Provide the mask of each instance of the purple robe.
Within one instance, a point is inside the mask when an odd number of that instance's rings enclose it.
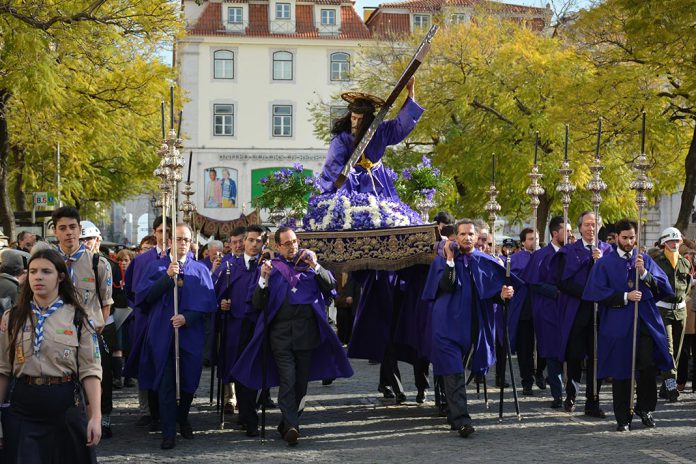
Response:
[[[179,329],[180,373],[180,385],[182,392],[195,393],[199,383],[202,370],[204,343],[204,326],[202,313],[215,312],[217,307],[213,285],[208,269],[202,264],[188,257],[179,275],[183,275],[183,286],[178,288],[178,310],[186,319],[186,325]],[[144,274],[144,277],[136,289],[136,302],[148,316],[148,325],[139,366],[139,389],[159,390],[168,356],[174,356],[174,330],[170,319],[173,315],[173,287],[168,288],[158,299],[150,304],[147,303],[150,290],[165,275],[171,259],[167,256],[150,263]]]
[[[277,258],[273,260],[274,267],[268,279],[269,296],[266,319],[270,325],[287,297],[289,304],[308,304],[312,307],[319,330],[320,344],[313,352],[309,381],[352,376],[353,372],[340,341],[326,319],[324,295],[315,279],[315,272],[310,269],[303,272],[294,271],[288,266],[284,266],[292,275],[284,276],[279,269],[286,262]],[[262,389],[263,362],[264,316],[262,312],[257,321],[253,338],[239,357],[231,372],[231,377],[252,389]],[[273,387],[279,384],[277,367],[269,346],[266,359],[267,367],[266,387]],[[292,292],[288,279],[293,279],[296,291]]]
[[[199,261],[206,266],[209,271],[212,269],[212,260],[207,256],[201,260]]]
[[[369,171],[363,167],[357,165],[352,168],[345,182],[338,192],[348,192],[371,193],[383,198],[399,199],[393,183],[381,161],[387,146],[400,143],[412,131],[422,114],[424,109],[409,97],[403,105],[396,118],[381,123],[364,152],[364,156],[373,163],[380,163]],[[331,193],[336,192],[335,181],[348,161],[353,151],[353,136],[349,131],[335,135],[331,142],[319,181],[322,193]]]
[[[511,352],[516,352],[517,330],[519,322],[528,294],[528,290],[526,285],[521,285],[515,288],[515,293],[508,305],[508,329],[510,342]],[[510,265],[511,273],[521,279],[521,276],[525,269],[531,257],[531,253],[523,250],[510,255]],[[496,336],[499,343],[502,347],[503,333],[503,328],[502,324],[503,310],[502,305],[495,305]],[[506,257],[501,257],[505,264]]]
[[[362,289],[360,299],[357,306],[353,330],[348,348],[348,357],[358,359],[367,359],[381,361],[392,338],[391,333],[396,277],[394,272],[384,271],[355,271],[353,276]]]
[[[420,359],[429,360],[432,347],[432,301],[426,301],[421,298],[427,278],[429,266],[425,265],[416,265],[398,271],[399,282],[397,304],[397,317],[393,337],[393,341],[397,348],[397,359],[412,363]]]
[[[564,245],[551,259],[551,269],[557,285],[561,282],[568,280],[577,285],[585,288],[593,262],[590,249],[585,248],[583,240],[578,240],[572,244]],[[565,292],[560,292],[557,302],[557,306],[559,313],[559,331],[560,339],[554,357],[561,361],[565,360],[566,351],[570,334],[581,300]],[[598,244],[603,255],[613,252],[613,248],[608,244],[599,240]],[[561,259],[565,263],[561,269]]]
[[[528,284],[531,296],[532,314],[533,324],[537,341],[537,351],[539,356],[543,358],[554,358],[557,353],[557,347],[560,342],[559,329],[559,318],[557,304],[558,290],[555,285],[550,266],[551,259],[556,252],[553,245],[549,244],[531,255],[529,262],[521,277]]]
[[[128,300],[128,304],[134,310],[129,317],[130,321],[128,331],[130,342],[130,349],[124,367],[123,375],[126,377],[137,377],[139,363],[143,345],[143,341],[147,330],[147,316],[138,305],[135,304],[135,291],[143,278],[143,274],[151,262],[157,260],[161,257],[157,252],[157,248],[154,247],[146,252],[135,257],[131,262],[126,270],[124,277],[124,287]]]
[[[255,322],[258,316],[251,303],[253,292],[259,278],[260,272],[258,268],[251,271],[247,269],[244,256],[228,259],[216,269],[213,278],[218,304],[223,299],[230,299],[230,311],[221,312],[219,322],[224,322],[221,331],[220,339],[222,343],[218,357],[218,376],[227,384],[233,380],[231,372],[234,365],[241,354],[238,350],[244,318]]]
[[[506,279],[505,270],[495,258],[476,250],[469,255],[459,254],[455,257],[456,288],[451,292],[443,292],[439,287],[442,276],[447,269],[446,258],[437,255],[431,266],[423,293],[423,300],[434,301],[432,312],[432,350],[430,359],[433,365],[434,375],[446,375],[464,373],[465,359],[473,343],[472,370],[477,373],[486,372],[495,362],[493,301],[500,292]],[[479,329],[476,338],[472,340],[472,310],[475,311]],[[519,285],[519,279],[511,275],[512,282]]]
[[[601,323],[598,334],[598,378],[631,379],[631,370],[633,327],[635,302],[629,301],[627,305],[620,307],[606,307],[600,304],[600,315]],[[653,340],[653,359],[657,368],[662,371],[667,371],[673,368],[673,359],[669,353],[665,329],[660,312],[656,305],[657,301],[674,294],[667,277],[660,267],[646,254],[642,254],[646,270],[651,274],[657,285],[656,294],[641,279],[638,288],[643,294],[638,306],[639,318]],[[583,299],[598,302],[608,299],[618,293],[622,295],[636,288],[635,282],[636,278],[635,261],[636,250],[633,251],[631,260],[623,259],[615,252],[602,257],[593,267],[583,295]]]

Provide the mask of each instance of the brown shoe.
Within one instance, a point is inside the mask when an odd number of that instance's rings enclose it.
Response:
[[[290,427],[285,433],[283,439],[291,446],[297,445],[299,436],[299,433],[297,429],[293,427]]]

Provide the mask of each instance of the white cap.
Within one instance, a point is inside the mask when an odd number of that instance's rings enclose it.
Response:
[[[96,237],[101,237],[100,231],[93,222],[85,220],[80,222],[81,228],[81,233],[79,239],[87,238]]]
[[[662,246],[666,242],[672,240],[681,240],[682,236],[680,232],[677,228],[673,227],[669,227],[662,231],[659,239]]]

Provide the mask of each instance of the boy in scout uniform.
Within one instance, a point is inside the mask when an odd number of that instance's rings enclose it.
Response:
[[[80,215],[75,207],[66,206],[57,209],[52,213],[52,217],[55,234],[58,240],[58,250],[65,261],[69,275],[74,285],[80,302],[97,332],[101,333],[110,314],[110,307],[113,303],[112,294],[112,277],[111,268],[106,259],[90,252],[79,240],[81,234]],[[103,371],[101,408],[102,412],[102,438],[110,438],[112,434],[110,428],[110,414],[113,408],[112,399],[112,380],[111,357],[101,337],[98,337]]]

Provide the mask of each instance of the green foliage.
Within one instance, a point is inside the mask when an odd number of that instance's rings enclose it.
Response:
[[[308,196],[319,192],[315,179],[311,176],[307,176],[304,172],[303,166],[296,163],[292,169],[285,168],[274,172],[270,177],[260,179],[260,182],[263,186],[263,193],[254,199],[252,203],[255,207],[273,210],[284,210],[289,211],[294,215],[300,215],[303,210],[306,209]]]
[[[87,217],[99,211],[101,202],[118,201],[128,196],[155,188],[156,178],[151,174],[158,161],[159,103],[173,77],[172,69],[157,55],[164,42],[172,40],[181,30],[177,3],[166,0],[121,0],[115,1],[58,0],[50,2],[9,2],[13,8],[0,11],[0,32],[3,42],[0,52],[0,91],[10,95],[5,114],[8,126],[9,153],[0,155],[9,157],[7,177],[9,191],[55,190],[56,167],[55,154],[57,143],[61,146],[62,201],[79,206]]]
[[[423,155],[420,163],[416,165],[402,170],[395,184],[396,189],[402,201],[417,209],[417,201],[425,197],[429,200],[446,195],[449,185],[451,185],[451,179],[441,173],[440,169],[433,167],[431,161],[427,156]]]

